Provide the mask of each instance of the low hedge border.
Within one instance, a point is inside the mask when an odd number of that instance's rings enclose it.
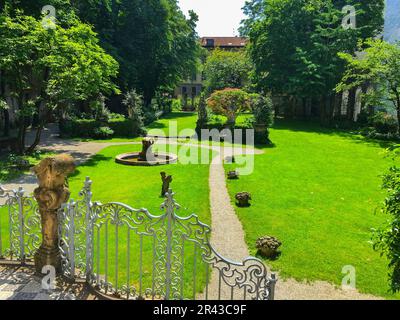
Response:
[[[62,137],[81,138],[96,138],[95,134],[95,130],[102,127],[109,127],[114,133],[113,137],[126,137],[130,138],[136,137],[142,134],[144,132],[135,132],[134,125],[133,121],[128,119],[112,119],[107,122],[103,122],[89,119],[80,119],[76,120],[70,120],[60,123],[60,132]]]

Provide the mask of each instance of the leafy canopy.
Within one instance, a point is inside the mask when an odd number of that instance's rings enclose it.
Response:
[[[244,51],[227,51],[217,48],[209,55],[204,66],[205,84],[207,93],[210,94],[216,90],[221,90],[225,88],[244,88],[248,82],[249,74],[251,68],[251,64]]]
[[[357,87],[366,82],[374,84],[374,89],[369,91],[364,97],[369,105],[383,105],[388,99],[392,102],[397,112],[399,122],[400,120],[400,83],[399,79],[400,69],[400,48],[399,44],[391,44],[379,39],[370,39],[360,44],[360,48],[365,47],[363,54],[355,56],[349,54],[341,53],[340,57],[347,63],[346,70],[341,81],[338,85],[336,89],[338,91]]]

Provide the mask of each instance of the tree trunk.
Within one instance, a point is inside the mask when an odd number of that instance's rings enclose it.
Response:
[[[149,110],[150,109],[152,100],[155,94],[154,90],[145,90],[145,92],[143,94],[143,99],[145,110]]]
[[[236,115],[232,114],[233,115],[229,115],[228,114],[227,119],[228,117],[227,124],[230,128],[234,128],[235,127],[236,119]]]
[[[363,112],[365,108],[366,104],[365,98],[362,96],[365,95],[368,91],[369,87],[369,83],[366,83],[361,86],[361,104],[360,111]]]
[[[27,154],[31,154],[36,148],[40,142],[41,138],[41,136],[44,126],[43,124],[40,124],[37,128],[34,141],[30,147],[24,152]]]
[[[343,94],[341,91],[340,93],[336,93],[335,96],[334,106],[333,115],[333,119],[340,117],[341,113],[342,104],[343,98]]]
[[[397,91],[396,89],[395,92],[397,104],[396,108],[397,112],[397,116],[398,124],[397,132],[400,136],[400,95]]]
[[[320,123],[324,125],[325,123],[327,106],[326,105],[327,100],[327,96],[322,96],[320,99]]]
[[[354,122],[354,116],[356,101],[356,96],[357,88],[353,88],[349,90],[349,94],[347,108],[347,112],[346,110],[347,116],[347,120],[350,122]]]
[[[10,120],[9,111],[7,110],[3,110],[4,120],[4,126],[3,135],[7,137],[10,133]]]
[[[397,112],[398,126],[398,133],[400,136],[400,101],[398,102],[399,104],[397,108]]]
[[[309,118],[311,117],[312,109],[312,98],[305,98],[305,118]]]
[[[25,135],[26,129],[25,120],[24,116],[22,120],[21,118],[21,122],[19,125],[18,134],[17,139],[16,152],[21,155],[24,154],[25,148]]]

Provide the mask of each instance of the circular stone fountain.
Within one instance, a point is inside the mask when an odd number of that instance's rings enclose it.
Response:
[[[152,152],[152,147],[155,141],[153,139],[145,138],[142,141],[142,151],[140,152],[129,153],[121,154],[116,157],[115,161],[120,164],[134,166],[145,166],[164,165],[173,163],[177,162],[178,158],[175,154],[169,153],[163,153],[159,152],[155,153]]]

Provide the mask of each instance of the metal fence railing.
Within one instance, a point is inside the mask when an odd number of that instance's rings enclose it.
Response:
[[[170,190],[161,206],[162,211],[160,215],[154,215],[145,209],[135,209],[123,203],[110,203],[104,204],[92,201],[91,180],[87,178],[78,200],[63,204],[58,214],[59,228],[59,243],[62,259],[62,274],[71,279],[83,279],[98,292],[104,295],[124,299],[149,299],[164,300],[201,299],[273,300],[276,280],[273,274],[269,275],[263,261],[251,257],[242,262],[234,262],[219,255],[210,243],[211,228],[200,221],[196,215],[182,217],[177,214],[179,207],[174,198],[174,193]],[[23,263],[32,258],[41,241],[40,216],[35,198],[26,196],[23,190],[5,190],[0,187],[0,254],[0,259],[12,259]]]

